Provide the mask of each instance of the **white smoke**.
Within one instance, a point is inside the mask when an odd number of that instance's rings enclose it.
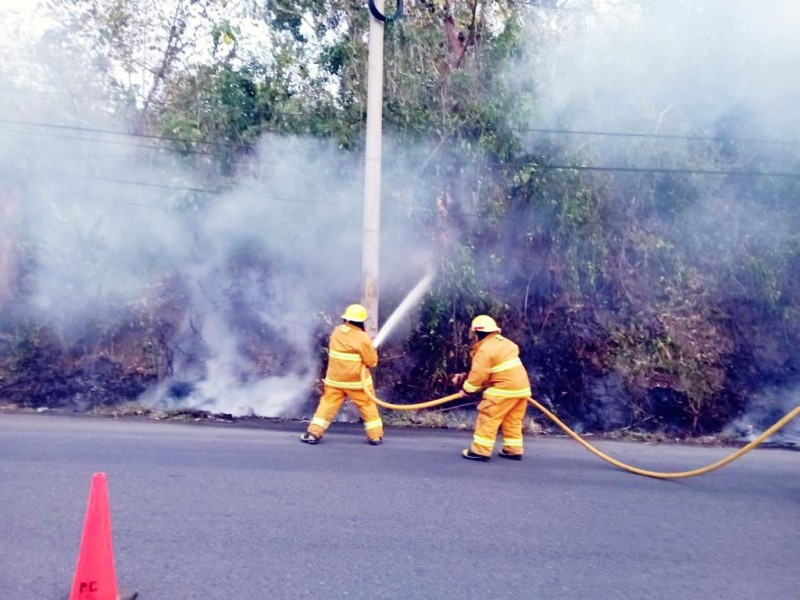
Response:
[[[41,323],[57,333],[66,347],[85,339],[102,323],[112,331],[137,315],[170,311],[161,306],[163,290],[181,298],[165,341],[172,354],[171,371],[141,399],[152,406],[194,408],[237,415],[296,416],[312,392],[320,367],[318,314],[338,314],[347,304],[361,300],[363,158],[324,141],[266,134],[243,160],[237,180],[220,189],[218,182],[193,169],[170,150],[168,141],[129,134],[131,123],[107,96],[103,81],[85,65],[69,65],[60,57],[43,55],[20,45],[11,60],[0,67],[4,93],[0,95],[0,189],[8,185],[19,186],[23,200],[21,228],[16,232],[27,271],[22,278],[28,303],[17,317]],[[407,291],[422,272],[418,265],[429,262],[428,250],[416,240],[398,235],[382,250],[383,284]],[[402,232],[404,222],[387,210],[384,225]],[[270,346],[267,356],[256,345]]]
[[[538,18],[530,36],[537,62],[523,64],[523,68],[535,72],[537,84],[537,127],[602,130],[625,132],[695,133],[709,129],[721,118],[734,114],[745,114],[757,120],[762,137],[800,137],[800,117],[795,108],[800,96],[800,80],[796,67],[800,58],[800,5],[790,0],[777,0],[765,3],[754,0],[643,0],[637,3],[619,3],[615,10],[596,17],[574,11],[558,14],[558,36],[547,34],[552,25]]]
[[[746,414],[732,422],[723,430],[723,434],[748,442],[752,441],[786,414],[800,405],[800,388],[770,387],[753,397],[749,403]],[[800,448],[800,423],[796,417],[784,427],[765,441],[768,443],[773,443]]]

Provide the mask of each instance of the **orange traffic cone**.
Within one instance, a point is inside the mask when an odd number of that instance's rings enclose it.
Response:
[[[114,567],[111,526],[105,473],[95,473],[92,480],[78,560],[69,600],[118,600],[118,593]]]

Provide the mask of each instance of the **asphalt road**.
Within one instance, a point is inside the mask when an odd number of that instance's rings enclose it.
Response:
[[[315,447],[299,444],[300,423],[276,429],[30,415],[0,414],[0,600],[41,600],[65,597],[74,572],[92,473],[107,472],[118,583],[139,591],[142,600],[252,600],[293,598],[402,599],[591,599],[595,600],[800,598],[800,453],[789,450],[757,450],[722,470],[693,479],[668,482],[634,476],[608,466],[569,439],[528,439],[524,462],[471,463],[458,457],[471,435],[467,432],[389,430],[383,447],[368,446],[357,429],[337,424],[323,443]],[[704,465],[726,455],[731,449],[664,446],[602,442],[599,447],[619,459],[652,469],[679,470]]]

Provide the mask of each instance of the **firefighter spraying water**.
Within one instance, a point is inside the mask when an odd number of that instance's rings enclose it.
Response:
[[[366,308],[359,304],[351,304],[341,316],[343,323],[335,328],[330,337],[328,365],[324,383],[324,390],[317,409],[305,433],[301,434],[301,441],[311,445],[319,443],[344,402],[349,397],[358,410],[362,418],[368,442],[372,445],[380,445],[383,437],[383,424],[375,404],[368,392],[374,396],[372,377],[362,378],[362,370],[376,367],[378,360],[377,352],[364,329],[368,316]]]
[[[316,411],[306,432],[301,435],[301,441],[313,445],[319,443],[344,402],[349,397],[358,410],[364,423],[367,439],[371,445],[381,445],[383,436],[383,425],[374,400],[374,389],[371,376],[362,377],[362,373],[377,365],[378,359],[376,349],[408,311],[429,288],[434,275],[431,271],[418,283],[396,309],[372,342],[365,331],[365,324],[368,318],[367,308],[360,304],[351,304],[342,315],[343,324],[335,328],[330,338],[328,353],[328,364],[324,384],[324,391]]]

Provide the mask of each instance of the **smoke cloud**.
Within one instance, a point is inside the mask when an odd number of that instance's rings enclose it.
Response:
[[[189,168],[160,140],[129,134],[131,123],[98,109],[105,100],[91,74],[69,70],[59,58],[19,52],[15,62],[5,63],[0,108],[0,189],[9,207],[13,196],[21,214],[14,224],[15,264],[27,300],[10,318],[44,324],[56,332],[65,346],[84,342],[100,321],[113,330],[152,311],[165,318],[163,340],[170,348],[172,358],[159,386],[148,390],[141,400],[156,407],[195,408],[237,415],[298,416],[312,394],[323,362],[318,344],[346,304],[361,300],[363,175],[362,157],[322,141],[265,134],[252,153],[242,159],[237,180],[223,189],[203,172]],[[396,235],[382,248],[383,284],[388,289],[410,289],[424,274],[430,251],[413,236]],[[404,224],[387,211],[383,226],[402,231]]]
[[[800,117],[795,108],[800,96],[800,81],[795,66],[800,58],[800,7],[790,0],[765,3],[754,0],[669,1],[647,0],[640,2],[615,2],[588,12],[543,13],[535,22],[531,37],[538,62],[524,66],[537,74],[537,126],[626,132],[677,133],[713,132],[721,120],[737,115],[750,120],[762,138],[800,139]],[[559,27],[557,36],[552,34],[554,25]]]
[[[728,425],[722,433],[739,438],[749,442],[753,440],[765,429],[776,422],[786,414],[798,406],[800,397],[800,387],[777,387],[771,386],[766,388],[752,399],[749,412]],[[796,448],[800,450],[800,424],[796,418],[768,439],[767,442]]]

